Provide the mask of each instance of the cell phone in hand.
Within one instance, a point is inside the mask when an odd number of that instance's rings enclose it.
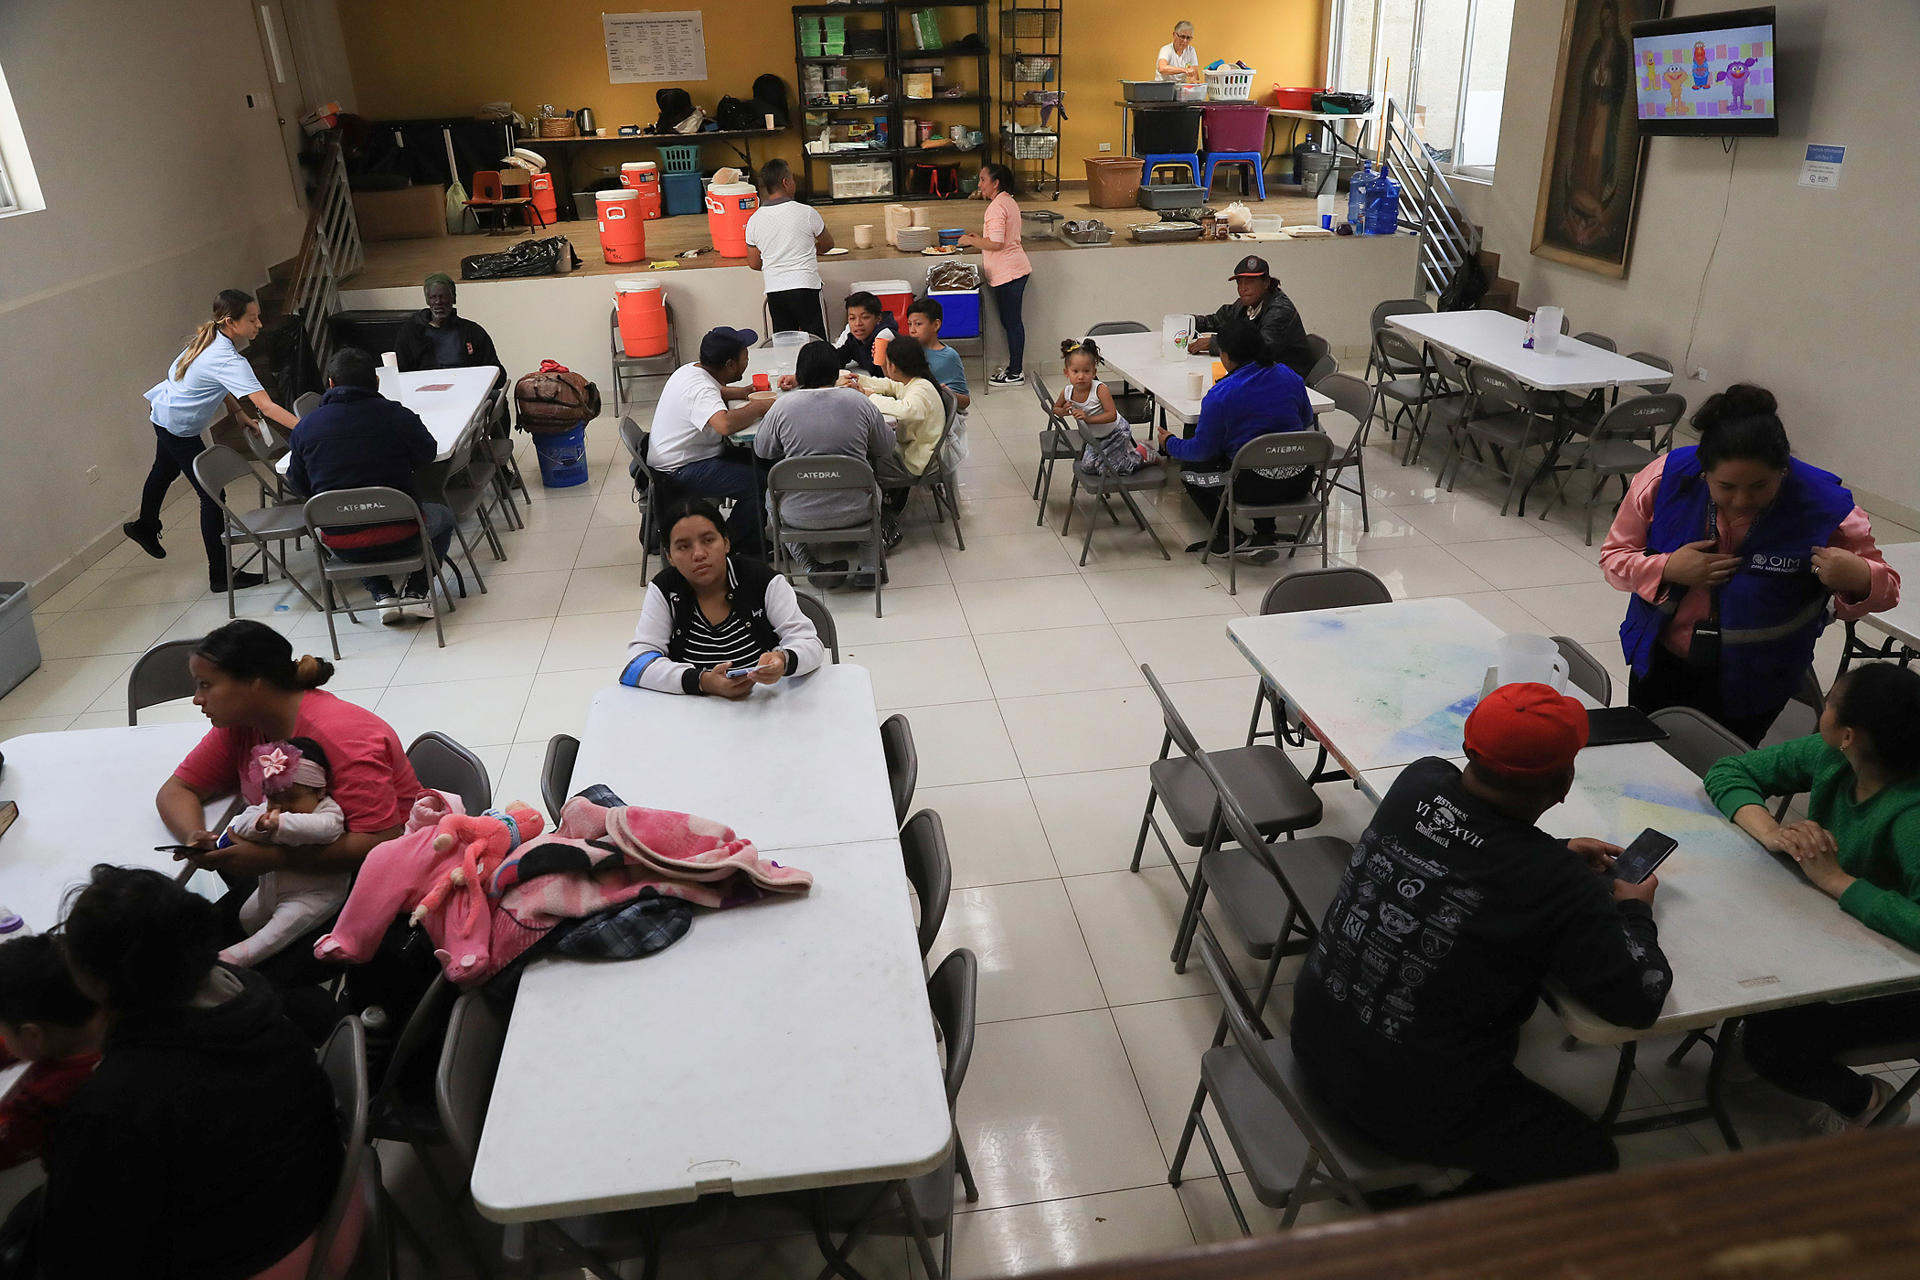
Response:
[[[750,664],[735,666],[727,669],[723,674],[730,679],[737,679],[752,676],[760,670],[758,661]]]
[[[1624,882],[1636,884],[1643,882],[1677,847],[1677,840],[1651,828],[1647,828],[1628,845],[1613,863],[1612,872],[1615,878]]]

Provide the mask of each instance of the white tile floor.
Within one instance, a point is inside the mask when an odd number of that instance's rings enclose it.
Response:
[[[955,891],[936,954],[971,946],[982,962],[979,1041],[961,1103],[961,1125],[983,1193],[957,1224],[956,1267],[962,1277],[1008,1274],[1233,1236],[1225,1199],[1203,1158],[1177,1192],[1165,1174],[1218,1009],[1200,974],[1175,975],[1165,959],[1181,899],[1171,870],[1125,871],[1162,728],[1137,664],[1151,663],[1208,746],[1241,742],[1256,680],[1224,637],[1224,618],[1257,610],[1263,589],[1289,568],[1242,566],[1238,596],[1227,595],[1225,569],[1179,552],[1202,531],[1176,490],[1143,503],[1175,557],[1164,563],[1141,532],[1103,521],[1084,570],[1076,565],[1080,536],[1058,537],[1067,483],[1059,482],[1043,529],[1029,497],[1040,420],[1026,393],[977,398],[963,486],[969,545],[962,553],[917,500],[879,620],[867,595],[833,594],[845,660],[872,668],[883,712],[907,711],[922,757],[918,804],[943,813],[955,863]],[[538,769],[550,734],[580,731],[589,698],[613,679],[642,597],[637,522],[612,422],[593,426],[587,486],[536,493],[526,531],[506,535],[510,561],[481,560],[490,591],[461,602],[439,650],[430,627],[341,626],[344,655],[333,686],[387,716],[404,739],[436,727],[473,746],[494,773],[497,799],[538,798]],[[1614,637],[1624,601],[1602,582],[1575,513],[1501,519],[1497,488],[1468,475],[1454,494],[1434,486],[1435,459],[1404,469],[1384,442],[1368,452],[1372,531],[1344,494],[1332,520],[1335,559],[1376,572],[1398,596],[1458,594],[1499,625],[1567,634],[1588,643],[1619,683],[1625,677]],[[45,666],[0,703],[0,735],[124,723],[125,678],[136,655],[157,640],[197,635],[225,620],[224,600],[208,596],[184,486],[168,517],[169,560],[155,563],[125,544],[35,610]],[[1529,1029],[1524,1066],[1596,1110],[1612,1071],[1610,1053],[1560,1051],[1554,1023],[1542,1018]],[[721,1248],[675,1269],[689,1275],[811,1275],[815,1258],[804,1243]],[[1658,1112],[1702,1097],[1705,1054],[1671,1071],[1649,1050],[1628,1105]],[[244,592],[241,610],[287,630],[299,649],[326,652],[326,626],[290,588]],[[1720,1145],[1706,1125],[1623,1141],[1629,1164],[1700,1154]],[[1352,839],[1369,817],[1357,792],[1328,787],[1326,829]],[[888,1240],[858,1254],[872,1275],[905,1275],[906,1247]],[[1255,1225],[1277,1221],[1238,1187]],[[1920,536],[1879,521],[1886,542]],[[1830,635],[1820,669],[1836,658]]]

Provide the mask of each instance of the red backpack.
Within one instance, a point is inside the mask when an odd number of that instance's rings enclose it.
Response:
[[[535,434],[563,433],[600,414],[601,400],[596,385],[581,375],[552,360],[543,360],[538,371],[522,376],[514,386],[519,428]]]

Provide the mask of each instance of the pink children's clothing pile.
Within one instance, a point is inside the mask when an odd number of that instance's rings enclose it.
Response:
[[[540,814],[520,806],[469,818],[458,798],[428,789],[415,805],[404,834],[375,848],[364,861],[334,929],[315,945],[316,957],[346,964],[366,961],[395,917],[409,911],[434,941],[437,958],[450,981],[471,988],[499,972],[561,923],[626,903],[648,890],[707,908],[726,908],[777,894],[802,894],[812,885],[811,874],[763,858],[751,843],[723,824],[693,815],[634,806],[607,808],[577,796],[566,805],[558,831],[545,834]]]

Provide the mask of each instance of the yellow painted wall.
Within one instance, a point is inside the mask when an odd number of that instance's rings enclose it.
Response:
[[[527,115],[539,104],[594,108],[600,127],[651,123],[657,115],[654,84],[616,85],[608,83],[599,14],[614,7],[606,0],[551,0],[537,7],[506,0],[338,0],[361,114],[377,119],[463,114],[488,101],[506,100]],[[1081,179],[1080,157],[1094,154],[1103,140],[1121,155],[1119,78],[1150,78],[1156,53],[1180,18],[1194,20],[1200,57],[1244,60],[1258,69],[1255,86],[1314,83],[1322,64],[1323,0],[1247,0],[1239,5],[1175,10],[1155,0],[1066,0],[1066,90],[1069,118],[1063,141],[1063,177]],[[734,0],[724,5],[705,4],[709,81],[684,85],[696,103],[711,111],[723,94],[748,98],[753,78],[770,70],[788,82],[792,101],[797,101],[790,2]],[[651,155],[650,149],[609,144],[591,154],[615,171],[620,160]],[[798,162],[798,134],[772,145],[755,145],[756,162],[777,154]],[[968,107],[921,113],[970,124],[977,119]],[[949,32],[961,32],[972,11],[963,9],[942,14]],[[721,164],[725,151],[709,147],[705,163]],[[989,4],[989,22],[995,21],[999,0]]]

